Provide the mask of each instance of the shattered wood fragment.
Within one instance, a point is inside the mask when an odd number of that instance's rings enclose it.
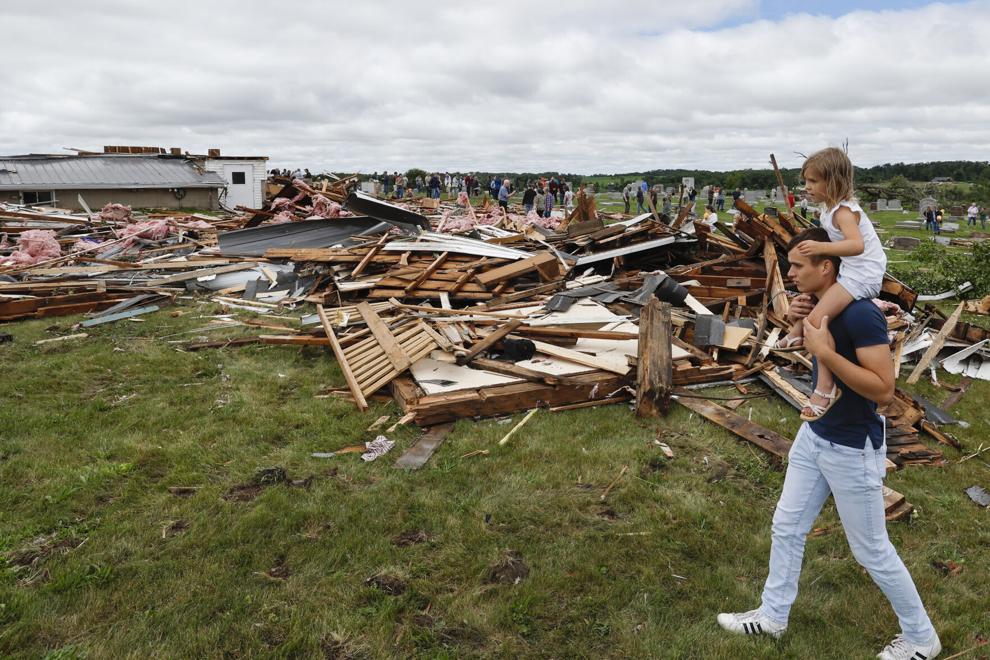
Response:
[[[952,314],[939,331],[934,338],[932,343],[907,379],[907,384],[915,384],[918,380],[923,372],[937,355],[941,349],[946,339],[955,327],[963,308],[964,303],[960,303]]]
[[[637,361],[637,383],[636,414],[641,417],[657,417],[661,414],[666,415],[670,405],[670,396],[673,378],[672,370],[671,321],[670,304],[660,302],[654,295],[643,308],[639,322],[639,335]]]
[[[746,419],[717,404],[707,400],[681,397],[677,398],[677,402],[720,426],[749,441],[768,452],[780,458],[786,457],[791,445],[791,441],[775,432],[765,428]]]
[[[439,447],[453,428],[453,423],[446,423],[430,427],[418,441],[401,456],[396,460],[395,467],[411,470],[418,470],[426,463]]]

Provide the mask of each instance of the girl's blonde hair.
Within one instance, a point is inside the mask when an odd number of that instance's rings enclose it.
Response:
[[[811,170],[825,181],[825,203],[828,208],[832,208],[841,202],[854,199],[853,191],[854,187],[854,168],[846,153],[840,149],[833,147],[829,147],[816,152],[807,158],[801,169],[801,175],[803,179],[807,171]]]

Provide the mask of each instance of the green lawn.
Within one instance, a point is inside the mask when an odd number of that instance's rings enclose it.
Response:
[[[33,341],[69,332],[72,318],[6,324],[15,341],[0,345],[0,549],[8,560],[0,572],[0,657],[118,658],[175,657],[822,657],[869,657],[896,632],[896,620],[881,595],[851,556],[830,504],[818,524],[833,531],[809,540],[800,596],[787,635],[780,642],[729,637],[714,624],[717,611],[755,607],[766,571],[770,519],[784,473],[760,450],[677,406],[665,420],[639,420],[624,406],[538,414],[503,448],[495,443],[511,427],[496,420],[461,421],[423,470],[407,474],[391,464],[418,436],[413,427],[391,434],[397,449],[374,463],[363,463],[355,453],[322,460],[309,456],[375,437],[365,429],[381,414],[399,415],[393,403],[378,403],[363,415],[344,402],[315,395],[344,383],[328,351],[274,346],[181,353],[170,340],[199,338],[205,331],[164,338],[206,325],[212,304],[188,304],[178,318],[170,310],[91,329],[87,339],[35,346]],[[947,466],[909,468],[888,478],[917,508],[913,521],[891,524],[891,534],[918,584],[948,650],[964,650],[987,630],[988,517],[962,493],[971,484],[990,486],[987,455],[958,464],[959,452],[949,449]],[[955,410],[971,427],[955,431],[971,452],[988,436],[987,385],[978,381]],[[739,413],[787,435],[797,430],[797,413],[774,396],[744,404]],[[286,480],[250,489],[261,469],[283,467]],[[951,560],[964,568],[947,577],[931,564]],[[939,401],[946,393],[923,383],[918,390]],[[674,459],[665,459],[654,442],[658,438],[673,448]],[[629,466],[604,503],[601,493]],[[194,487],[186,497],[170,493],[169,487]]]

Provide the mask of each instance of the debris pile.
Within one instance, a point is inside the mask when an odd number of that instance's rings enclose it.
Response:
[[[475,209],[466,194],[452,202],[417,200],[389,203],[356,190],[353,177],[315,188],[300,180],[288,181],[264,209],[243,209],[226,217],[162,214],[135,217],[128,208],[113,204],[90,216],[0,207],[1,230],[18,238],[18,247],[0,248],[0,321],[89,312],[85,327],[152,311],[189,291],[205,292],[224,308],[265,314],[298,310],[298,328],[251,318],[216,325],[260,328],[240,337],[182,343],[184,351],[262,343],[329,346],[339,365],[348,388],[332,392],[364,410],[373,396],[390,396],[404,410],[403,422],[431,426],[471,417],[489,417],[542,408],[554,411],[632,401],[640,415],[659,415],[673,400],[778,456],[785,456],[791,441],[734,412],[749,398],[773,391],[800,410],[810,394],[810,360],[804,353],[773,348],[787,328],[786,246],[805,221],[788,211],[764,216],[739,200],[734,224],[695,222],[690,204],[680,205],[675,215],[601,216],[590,195],[578,194],[575,210],[545,219],[486,203]],[[933,367],[942,348],[955,350],[940,363],[947,371],[990,379],[990,334],[958,321],[962,306],[946,319],[934,306],[917,312],[918,295],[889,275],[880,293],[897,365],[920,357],[909,382]],[[890,466],[941,463],[942,455],[919,440],[924,433],[944,444],[959,446],[941,427],[956,422],[948,412],[900,391],[885,409]],[[892,492],[887,513],[896,518],[911,510],[902,497]],[[738,395],[706,397],[699,387],[729,385]]]

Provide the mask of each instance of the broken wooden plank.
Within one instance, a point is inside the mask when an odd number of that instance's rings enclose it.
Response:
[[[515,363],[479,357],[476,357],[471,360],[472,365],[483,370],[510,376],[533,382],[542,382],[552,386],[566,380],[566,377],[558,376],[529,369],[519,366]]]
[[[458,358],[458,364],[462,365],[466,364],[483,352],[489,349],[519,327],[522,323],[521,319],[516,319],[499,327],[490,333],[483,339],[473,344],[464,356]]]
[[[256,262],[246,262],[213,268],[199,269],[181,273],[160,279],[147,282],[146,286],[152,287],[165,286],[176,283],[183,282],[209,276],[252,269],[258,265]],[[195,265],[190,262],[190,266]]]
[[[367,410],[368,405],[359,385],[347,362],[346,358],[322,305],[316,306],[320,320],[345,379],[358,407],[362,411]]]
[[[766,289],[770,298],[770,303],[775,315],[780,318],[785,319],[789,310],[789,302],[780,271],[776,249],[772,241],[764,241],[764,258],[767,275]]]
[[[535,271],[540,271],[542,278],[546,281],[555,278],[547,275],[559,275],[559,263],[554,255],[548,251],[542,251],[531,257],[514,262],[475,275],[476,280],[485,287]]]
[[[780,458],[786,457],[791,445],[791,441],[775,432],[758,425],[711,401],[701,399],[678,397],[677,402],[713,422]]]
[[[954,328],[964,307],[964,303],[960,303],[952,314],[939,331],[934,338],[932,343],[907,379],[907,384],[916,384],[921,375],[941,349],[946,339]]]
[[[537,341],[533,341],[537,351],[548,355],[595,369],[599,369],[622,375],[628,374],[630,367],[627,365],[621,365],[601,359],[593,355],[557,346],[545,342]]]
[[[410,359],[387,326],[369,304],[362,302],[356,306],[364,321],[396,371],[401,372],[411,365]]]
[[[427,462],[446,438],[453,428],[453,423],[445,423],[429,427],[420,439],[401,456],[395,461],[395,467],[411,470],[418,470]]]
[[[669,411],[672,382],[671,310],[670,303],[662,303],[652,295],[642,311],[639,322],[639,335],[637,359],[637,380],[636,415],[642,417],[657,417],[661,414],[665,415]]]

